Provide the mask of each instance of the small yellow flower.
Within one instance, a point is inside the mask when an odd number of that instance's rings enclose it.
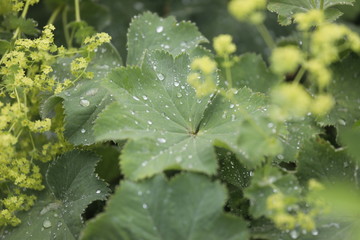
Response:
[[[212,74],[216,69],[216,62],[209,58],[208,56],[204,56],[204,57],[194,59],[191,64],[191,68],[194,70],[198,70],[202,71],[205,75]]]
[[[325,63],[318,59],[313,59],[306,62],[305,66],[307,70],[308,70],[310,74],[310,78],[312,78],[318,85],[320,89],[322,89],[327,86],[328,86],[331,80],[332,75],[330,70],[326,65]]]
[[[325,94],[321,94],[323,95],[318,95],[313,102],[311,108],[312,113],[320,117],[326,115],[332,108],[334,106],[335,102],[332,96]]]
[[[314,230],[316,226],[313,218],[310,216],[301,212],[299,212],[297,216],[297,222],[303,230],[304,229],[310,231]]]
[[[218,55],[223,57],[231,54],[235,52],[236,51],[236,47],[234,43],[231,41],[233,40],[231,35],[223,34],[214,38],[213,42],[213,46],[217,54]]]
[[[271,61],[271,67],[274,72],[278,74],[282,74],[291,73],[295,71],[299,65],[300,64],[302,63],[303,59],[303,55],[302,53],[297,47],[293,46],[286,46],[284,47],[279,47],[273,50],[270,61]]]
[[[258,24],[262,22],[264,18],[262,13],[258,11],[265,9],[266,5],[266,0],[233,0],[229,3],[228,8],[230,14],[234,16],[237,20],[242,21],[247,21],[251,22],[255,24]],[[254,16],[255,13],[255,18]]]
[[[271,115],[274,120],[282,121],[287,119],[298,118],[304,117],[309,111],[312,100],[310,96],[306,91],[301,85],[294,83],[289,84],[283,84],[274,89],[271,94],[272,100],[276,106],[272,110]]]
[[[294,15],[294,18],[295,20],[298,24],[298,29],[302,31],[308,31],[311,27],[316,26],[318,26],[325,22],[325,18],[324,11],[319,9],[312,9],[305,13],[299,13]]]
[[[282,212],[274,215],[272,219],[274,222],[277,228],[284,230],[287,230],[294,229],[296,225],[296,218],[293,216],[289,214]]]

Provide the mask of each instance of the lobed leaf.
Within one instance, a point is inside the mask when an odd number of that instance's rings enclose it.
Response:
[[[180,240],[184,239],[195,240],[205,239],[214,240],[221,239],[226,240],[249,239],[249,234],[246,227],[246,223],[240,218],[223,213],[222,209],[226,200],[226,189],[218,182],[211,182],[208,178],[204,176],[187,173],[175,176],[169,182],[162,174],[143,182],[137,183],[129,181],[124,181],[110,200],[106,209],[105,213],[101,214],[96,218],[88,223],[82,235],[81,239],[85,240],[98,239],[145,239],[149,240],[168,239]]]
[[[320,9],[322,0],[269,0],[268,7],[269,11],[276,12],[279,16],[279,24],[287,25],[291,23],[291,20],[295,13],[299,13],[306,12],[312,9]],[[325,15],[328,20],[335,20],[343,14],[337,9],[332,7],[339,5],[352,5],[356,0],[323,0],[323,8],[325,11]]]
[[[189,53],[197,47],[201,43],[207,42],[206,38],[202,36],[195,25],[189,22],[183,22],[177,23],[175,17],[168,17],[164,19],[159,17],[155,14],[147,12],[134,18],[130,25],[128,32],[128,42],[127,44],[128,48],[127,65],[141,65],[144,54],[145,51],[158,50],[162,49],[170,53],[175,56],[177,56],[185,52]]]
[[[17,227],[9,229],[10,232],[6,235],[6,239],[12,239],[16,240],[21,239],[53,239],[57,238],[62,239],[78,239],[80,231],[83,227],[83,224],[81,215],[89,204],[96,200],[104,200],[108,193],[108,189],[105,183],[97,178],[94,172],[95,166],[99,160],[95,155],[87,152],[72,151],[65,154],[52,162],[48,168],[45,178],[46,189],[37,195],[38,198],[34,206],[27,212],[18,213],[23,223]]]
[[[139,179],[151,176],[164,170],[173,169],[198,171],[214,175],[218,166],[212,143],[217,139],[217,144],[231,148],[239,154],[244,156],[248,165],[254,166],[260,163],[265,155],[274,150],[266,146],[259,151],[258,146],[243,144],[238,145],[239,137],[243,131],[245,137],[254,136],[246,131],[247,126],[242,126],[245,119],[243,112],[238,111],[239,105],[255,118],[264,118],[265,99],[263,95],[253,93],[245,88],[240,90],[234,96],[236,105],[220,96],[206,97],[197,99],[193,88],[186,81],[189,70],[189,57],[183,54],[174,59],[169,53],[162,52],[146,53],[141,70],[139,67],[123,68],[114,71],[109,77],[109,81],[104,84],[115,99],[115,103],[106,108],[95,122],[94,131],[97,141],[130,139],[123,149],[120,164],[125,175],[131,179]],[[265,120],[261,119],[260,123],[264,124]]]

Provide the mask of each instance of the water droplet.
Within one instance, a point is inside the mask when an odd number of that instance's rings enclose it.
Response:
[[[292,230],[290,233],[291,238],[293,239],[297,239],[299,237],[299,233],[295,230]]]
[[[166,143],[166,139],[164,138],[159,138],[156,140],[160,143]]]
[[[138,191],[137,195],[138,193],[138,196],[141,196],[143,194],[142,191]]]
[[[81,133],[85,133],[87,131],[85,129],[81,129]]]
[[[179,82],[174,82],[174,86],[178,87],[179,86]]]
[[[137,101],[141,100],[135,96],[133,96],[133,99]]]
[[[150,120],[146,122],[150,125],[152,125],[152,121],[151,122]]]
[[[340,125],[345,126],[346,126],[346,124],[345,120],[341,119],[339,119],[338,122]]]
[[[311,233],[312,235],[317,236],[319,234],[318,230],[314,229]]]
[[[101,190],[97,190],[96,193],[96,194],[100,194],[101,192]]]
[[[147,164],[147,161],[146,161],[142,163],[142,165],[144,168]]]
[[[158,72],[157,76],[160,81],[163,81],[165,78],[163,74],[159,73]]]
[[[182,161],[182,157],[181,156],[177,156],[179,157],[176,157],[175,161],[178,163],[180,163]]]
[[[98,90],[96,87],[95,89],[91,89],[87,91],[85,95],[88,96],[92,96],[97,95],[95,94],[99,91]]]
[[[161,33],[164,29],[164,27],[162,26],[158,26],[156,29],[157,34],[158,33]]]
[[[146,95],[143,95],[142,98],[146,101],[148,98]]]
[[[47,220],[44,220],[43,225],[44,228],[50,228],[52,225],[51,220],[50,222],[47,218]]]
[[[83,100],[80,100],[80,105],[84,107],[88,107],[90,104],[91,103],[87,100],[85,99],[81,99]]]
[[[234,106],[236,105],[232,104],[230,105],[230,109],[234,108]]]
[[[278,156],[277,154],[277,158],[280,160],[283,160],[284,158],[284,156],[280,154]]]
[[[183,97],[182,96],[182,95],[179,91],[177,94],[178,99],[179,98]]]
[[[142,206],[145,210],[146,209],[148,208],[147,204],[144,203]]]

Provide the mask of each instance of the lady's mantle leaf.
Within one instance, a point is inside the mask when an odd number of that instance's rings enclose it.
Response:
[[[291,20],[294,14],[299,13],[306,12],[312,9],[320,9],[320,4],[321,0],[270,0],[268,5],[268,9],[273,12],[279,13],[279,20],[280,24],[287,25],[291,23]],[[324,8],[326,17],[330,20],[335,20],[343,14],[337,9],[332,7],[339,5],[352,5],[355,0],[324,0]]]
[[[156,50],[162,49],[171,53],[172,55],[177,56],[184,52],[190,52],[197,47],[201,43],[208,41],[202,36],[195,25],[189,22],[183,22],[177,23],[174,17],[169,17],[164,19],[159,17],[155,14],[148,12],[133,19],[128,32],[128,50],[127,65],[140,65],[145,51]]]
[[[100,83],[113,68],[119,67],[122,63],[122,61],[115,48],[111,44],[106,44],[97,49],[97,52],[87,70],[94,73],[94,78],[90,80],[86,79],[78,82],[72,87],[48,99],[42,107],[42,112],[45,116],[50,115],[51,111],[56,104],[62,101],[65,111],[65,130],[64,135],[70,142],[76,145],[84,144],[85,145],[92,144],[94,141],[92,126],[94,121],[99,113],[112,101],[106,89],[102,88]],[[62,58],[57,62],[53,68],[55,69],[55,76],[59,79],[72,78],[70,71],[70,64],[73,58]]]
[[[265,100],[263,95],[253,93],[247,89],[241,89],[234,97],[238,104],[234,104],[219,96],[196,99],[194,89],[186,83],[186,79],[189,72],[189,57],[184,54],[174,59],[171,55],[164,52],[147,53],[141,68],[122,68],[114,71],[109,77],[110,81],[106,85],[116,102],[105,109],[99,116],[95,123],[94,132],[97,141],[131,139],[125,146],[121,158],[121,164],[124,175],[132,179],[137,179],[148,177],[167,169],[178,169],[199,171],[214,175],[217,168],[217,162],[212,143],[216,140],[220,145],[224,145],[245,156],[249,165],[254,166],[261,162],[263,155],[274,150],[268,148],[260,149],[256,146],[245,144],[238,145],[239,136],[249,137],[246,131],[242,136],[244,119],[244,115],[238,109],[240,105],[256,119],[264,117]],[[263,124],[263,120],[258,122]]]
[[[37,201],[30,211],[18,214],[23,223],[17,227],[11,229],[5,239],[12,239],[16,240],[21,239],[77,239],[83,226],[81,215],[86,207],[95,200],[104,200],[108,193],[108,189],[105,183],[97,178],[94,172],[95,166],[99,159],[91,153],[84,152],[72,151],[64,155],[56,160],[50,165],[46,174],[46,189],[39,193]]]
[[[246,228],[246,224],[242,219],[222,213],[222,209],[226,200],[226,189],[218,182],[211,182],[207,177],[188,173],[179,175],[168,181],[163,175],[159,175],[147,181],[139,183],[128,181],[123,182],[120,187],[110,201],[105,213],[100,215],[88,224],[83,233],[81,239],[87,240],[98,239],[122,239],[135,240],[139,239],[154,240],[164,239],[181,240],[185,239],[192,240],[245,240],[249,238],[249,234]]]

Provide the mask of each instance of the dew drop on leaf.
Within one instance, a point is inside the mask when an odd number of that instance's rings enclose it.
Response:
[[[80,105],[84,107],[88,107],[90,104],[91,103],[87,100],[85,99],[81,99],[83,100],[80,100]]]
[[[135,96],[133,96],[133,99],[137,101],[141,100]]]
[[[101,190],[97,190],[96,193],[96,194],[100,194],[101,192]]]
[[[296,230],[292,230],[290,233],[291,238],[293,239],[297,239],[299,236],[298,232]]]
[[[81,129],[81,133],[85,133],[87,131],[85,129]]]
[[[164,27],[162,26],[158,26],[156,29],[157,34],[158,33],[161,33],[164,29]]]
[[[152,122],[150,120],[146,122],[149,123],[147,124],[152,125]]]
[[[52,225],[51,221],[47,219],[48,220],[44,220],[43,225],[44,228],[50,228]]]
[[[166,139],[164,138],[159,138],[157,139],[159,143],[166,143]]]
[[[160,81],[163,81],[165,78],[163,74],[159,73],[158,72],[157,76]]]
[[[148,208],[147,204],[144,203],[142,206],[145,210],[146,209]]]
[[[182,96],[182,95],[179,91],[177,94],[178,99],[179,98],[183,97]]]

